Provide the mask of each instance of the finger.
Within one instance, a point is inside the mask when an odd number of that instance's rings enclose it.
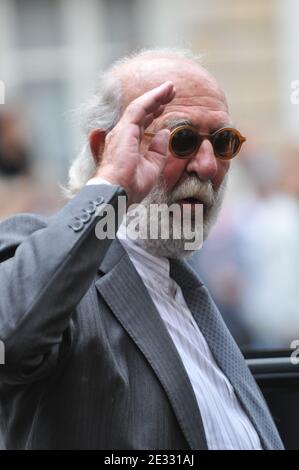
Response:
[[[144,118],[147,114],[154,113],[158,110],[160,106],[166,104],[173,99],[174,95],[173,91],[174,91],[172,82],[166,82],[166,83],[152,90],[151,90],[135,100],[133,103],[133,111],[137,111],[135,115],[136,119],[135,124],[140,118]]]
[[[154,116],[152,112],[151,114],[150,114],[144,119],[143,128],[146,129],[154,120]]]
[[[166,106],[164,105],[160,105],[159,108],[152,113],[154,117],[155,118],[159,117],[164,111]]]
[[[163,113],[165,109],[165,105],[161,105],[155,112],[148,115],[146,117],[144,120],[143,125],[144,129],[145,129],[158,117]]]
[[[145,119],[148,115],[157,111],[160,106],[169,103],[173,98],[175,93],[174,90],[174,86],[172,82],[165,82],[165,83],[147,92],[143,95],[139,97],[130,104],[127,108],[124,114],[123,118],[133,124],[143,125]]]
[[[167,128],[159,131],[152,140],[145,155],[146,160],[154,161],[162,167],[165,165],[167,157],[168,151],[169,140],[170,132]]]

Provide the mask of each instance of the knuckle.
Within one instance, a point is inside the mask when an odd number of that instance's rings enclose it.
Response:
[[[139,101],[138,103],[138,99],[137,99],[133,101],[128,105],[127,110],[130,115],[133,114],[134,114],[139,110],[140,106]]]

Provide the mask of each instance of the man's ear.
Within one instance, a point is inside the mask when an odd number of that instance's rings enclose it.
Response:
[[[89,135],[89,143],[94,160],[97,166],[98,166],[104,149],[106,133],[101,129],[94,129]]]

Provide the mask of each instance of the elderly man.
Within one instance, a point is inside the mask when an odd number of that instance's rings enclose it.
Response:
[[[33,215],[19,215],[6,220],[0,226],[1,287],[0,306],[0,337],[5,345],[5,364],[0,367],[1,431],[6,448],[53,449],[280,449],[282,445],[267,407],[241,354],[225,326],[206,289],[183,258],[188,254],[184,237],[174,238],[174,227],[182,219],[169,215],[171,230],[168,238],[134,237],[124,233],[130,217],[119,229],[119,237],[114,240],[96,235],[96,227],[105,216],[104,209],[110,207],[117,211],[119,195],[127,197],[127,206],[141,202],[147,211],[154,203],[176,203],[183,209],[188,208],[194,230],[200,230],[194,222],[198,203],[203,205],[203,236],[207,236],[220,206],[231,158],[236,155],[244,139],[238,131],[232,127],[225,98],[215,79],[190,55],[179,52],[155,50],[142,52],[117,63],[103,76],[95,95],[86,108],[86,130],[88,143],[70,170],[69,193],[73,196],[61,211],[47,219]],[[139,230],[148,222],[142,216],[138,217]]]

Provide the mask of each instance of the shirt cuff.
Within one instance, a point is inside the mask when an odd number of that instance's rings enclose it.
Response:
[[[94,177],[87,181],[86,185],[92,185],[105,184],[110,185],[112,184],[108,181],[102,178],[98,177]]]

